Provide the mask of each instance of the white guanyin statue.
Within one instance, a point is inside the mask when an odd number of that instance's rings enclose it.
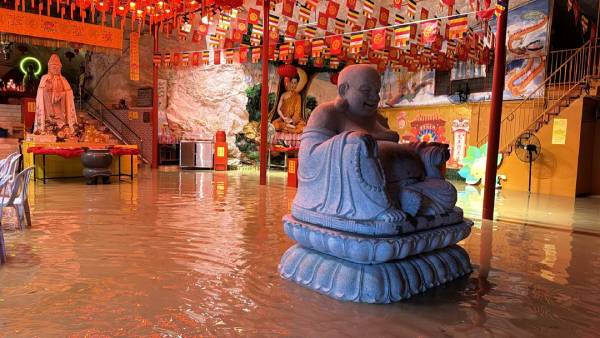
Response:
[[[55,124],[54,130],[59,130],[67,126],[72,134],[77,123],[77,115],[75,105],[73,92],[67,80],[61,74],[62,65],[59,56],[53,53],[50,58],[48,64],[48,73],[41,78],[36,97],[36,108],[34,129],[34,133],[39,134],[53,133],[47,128],[49,123]]]

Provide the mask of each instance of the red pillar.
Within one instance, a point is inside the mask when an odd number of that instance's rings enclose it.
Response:
[[[506,51],[506,34],[508,10],[509,5],[508,0],[504,1],[506,7],[497,21],[496,41],[494,61],[490,117],[489,121],[485,181],[482,219],[493,219],[495,192],[495,185],[497,173],[497,160],[499,149],[503,96],[505,81]]]
[[[151,121],[152,125],[152,153],[151,168],[158,168],[158,65],[153,62],[153,101]],[[154,44],[153,51],[155,54],[159,52],[158,43],[158,26],[154,25],[154,29],[153,40]]]
[[[267,181],[267,144],[268,122],[268,75],[269,77],[268,68],[269,44],[269,16],[270,0],[264,0],[263,5],[263,37],[261,61],[262,65],[261,105],[261,112],[260,131],[261,135],[260,140],[260,158],[259,156],[260,164],[260,185],[266,185]]]

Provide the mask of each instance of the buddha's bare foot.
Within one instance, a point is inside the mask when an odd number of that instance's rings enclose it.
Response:
[[[429,198],[427,197],[423,197],[423,200],[421,208],[420,214],[430,216],[432,216],[444,213],[444,209],[441,207],[436,203]]]
[[[402,221],[406,219],[406,217],[405,213],[398,209],[392,208],[388,209],[377,216],[376,219],[379,220],[392,223]]]
[[[413,190],[409,189],[403,189],[400,194],[400,201],[402,210],[407,213],[414,217],[418,213],[421,208],[423,201],[423,196],[419,193]]]

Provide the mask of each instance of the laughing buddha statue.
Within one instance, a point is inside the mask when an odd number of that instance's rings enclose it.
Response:
[[[292,216],[298,220],[346,231],[371,235],[393,235],[430,228],[462,220],[462,211],[455,207],[457,192],[453,185],[444,179],[442,169],[450,154],[447,144],[417,142],[409,144],[398,144],[399,134],[389,129],[377,111],[381,82],[379,73],[370,65],[350,65],[339,74],[338,95],[334,101],[319,105],[311,115],[301,137],[298,177],[299,181],[298,191],[292,207]]]

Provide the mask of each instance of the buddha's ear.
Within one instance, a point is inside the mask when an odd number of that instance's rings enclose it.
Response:
[[[341,97],[345,97],[345,95],[349,88],[349,84],[347,83],[343,83],[338,86],[338,95]]]

